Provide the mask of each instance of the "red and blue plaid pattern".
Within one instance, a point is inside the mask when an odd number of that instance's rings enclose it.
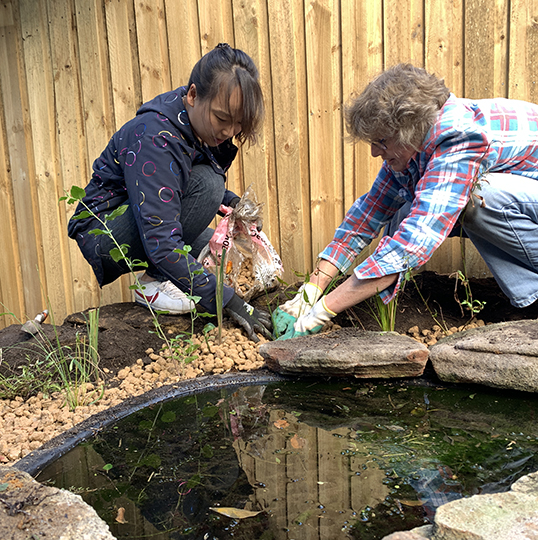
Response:
[[[354,270],[359,280],[400,273],[400,277],[396,286],[381,293],[384,302],[388,302],[396,295],[403,273],[410,268],[417,268],[425,264],[449,234],[474,191],[479,194],[481,177],[490,172],[503,172],[522,175],[538,179],[538,106],[527,102],[503,99],[471,100],[458,98],[451,94],[420,149],[410,160],[406,170],[400,173],[394,172],[384,163],[369,192],[356,200],[337,229],[334,238],[320,255],[345,273],[356,257],[381,231],[405,202],[412,202],[411,210],[394,235],[383,237],[374,253]]]

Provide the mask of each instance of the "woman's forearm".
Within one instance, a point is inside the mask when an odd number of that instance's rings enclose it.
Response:
[[[325,304],[327,308],[335,313],[339,313],[371,297],[385,289],[391,285],[397,280],[398,274],[392,274],[378,278],[363,279],[359,280],[354,274],[343,283],[327,295],[325,299]]]

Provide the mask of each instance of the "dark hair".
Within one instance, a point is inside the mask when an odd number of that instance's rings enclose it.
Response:
[[[203,56],[194,66],[188,84],[189,89],[193,83],[196,87],[197,95],[201,101],[209,103],[223,90],[227,104],[234,89],[238,86],[242,92],[243,112],[241,131],[236,137],[242,145],[246,140],[254,144],[256,135],[263,119],[264,111],[263,95],[259,81],[259,73],[252,59],[242,51],[231,47],[225,43],[219,43],[215,48]]]
[[[440,110],[448,98],[450,93],[443,80],[421,68],[402,63],[388,69],[370,82],[359,96],[353,99],[345,111],[346,126],[351,138],[371,142],[391,138],[398,144],[418,150],[425,138],[429,129],[433,126]]]

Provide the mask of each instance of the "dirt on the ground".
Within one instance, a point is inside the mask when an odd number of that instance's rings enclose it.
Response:
[[[185,364],[186,355],[190,354],[183,338],[177,338],[177,344],[184,344],[179,356],[162,350],[163,340],[157,335],[149,310],[134,303],[121,303],[101,307],[99,311],[99,380],[97,384],[85,383],[74,386],[76,406],[72,406],[74,396],[65,391],[44,391],[42,379],[50,375],[44,361],[50,351],[75,347],[77,334],[85,335],[87,312],[71,314],[61,325],[44,324],[42,331],[35,337],[25,334],[19,325],[13,325],[0,331],[0,374],[24,383],[23,388],[0,399],[0,463],[12,464],[40,446],[94,415],[156,388],[201,376],[257,370],[265,366],[258,345],[249,340],[243,332],[226,319],[222,329],[222,344],[217,343],[216,328],[205,337],[200,334],[209,319],[201,317],[193,321],[190,315],[176,316],[159,316],[159,322],[171,344],[178,335],[191,336],[196,350]],[[525,309],[513,308],[492,278],[471,281],[470,290],[450,276],[424,272],[414,278],[398,297],[395,331],[409,335],[430,347],[447,332],[451,333],[476,325],[538,318],[538,302]],[[334,318],[333,328],[354,326],[365,330],[380,331],[380,325],[364,302]],[[260,309],[273,309],[288,299],[296,288],[280,289],[250,302]],[[475,316],[465,309],[465,300],[482,303],[483,309]],[[27,364],[33,364],[33,368],[25,371]]]
[[[402,334],[408,334],[410,329],[418,328],[421,334],[437,325],[443,328],[460,328],[470,323],[474,319],[482,320],[485,324],[524,319],[538,319],[538,301],[526,308],[515,308],[501,291],[493,278],[471,279],[468,288],[451,276],[427,271],[415,276],[398,297],[395,330]],[[100,307],[99,337],[100,368],[114,374],[145,356],[147,348],[159,349],[162,343],[156,332],[148,310],[134,303],[123,303]],[[27,363],[33,352],[39,354],[35,339],[20,331],[20,325],[13,325],[0,332],[0,348],[4,351],[0,374]],[[52,343],[58,338],[61,344],[74,342],[75,333],[85,333],[86,317],[84,313],[76,313],[67,317],[61,326],[44,325],[46,334]],[[353,326],[367,330],[379,330],[379,325],[368,306],[364,303],[339,315],[333,322],[343,327]],[[192,322],[190,315],[171,316],[161,315],[158,320],[169,337],[182,333],[200,332],[211,319],[201,318]],[[293,294],[281,288],[267,296],[262,296],[251,302],[258,308],[267,309],[268,300],[273,309]],[[483,309],[474,316],[465,306],[465,302],[471,300],[483,304]],[[290,286],[289,291],[297,290]]]

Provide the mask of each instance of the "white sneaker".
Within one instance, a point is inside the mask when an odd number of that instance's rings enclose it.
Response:
[[[195,309],[195,303],[187,297],[187,295],[178,288],[170,281],[160,282],[156,280],[147,283],[141,282],[142,290],[135,289],[134,294],[135,302],[147,307],[148,302],[152,310],[166,311],[170,314],[183,314],[191,312]]]

